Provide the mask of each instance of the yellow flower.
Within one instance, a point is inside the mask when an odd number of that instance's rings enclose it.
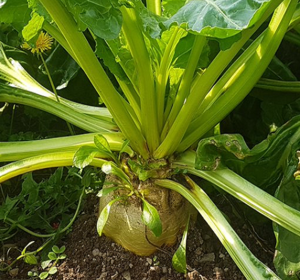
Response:
[[[46,33],[45,33],[42,31],[39,36],[35,44],[35,47],[31,47],[26,41],[21,47],[24,49],[31,50],[31,51],[33,54],[35,53],[39,54],[44,52],[45,51],[50,50],[53,43],[53,38],[49,35]]]

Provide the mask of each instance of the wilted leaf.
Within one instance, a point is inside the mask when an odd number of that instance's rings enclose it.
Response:
[[[142,220],[145,225],[149,227],[149,228],[157,238],[158,237],[162,234],[162,224],[160,219],[159,214],[156,208],[149,203],[144,199],[143,198],[143,203]]]

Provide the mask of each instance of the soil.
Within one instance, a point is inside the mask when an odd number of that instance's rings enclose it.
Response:
[[[137,256],[127,251],[104,236],[99,237],[96,230],[96,226],[98,206],[98,200],[94,197],[89,197],[84,210],[74,224],[71,232],[61,241],[60,245],[65,245],[67,258],[58,264],[58,273],[48,276],[48,280],[164,280],[181,280],[185,279],[216,280],[240,280],[245,279],[224,248],[207,225],[200,218],[189,231],[187,245],[187,274],[177,273],[172,267],[172,256],[178,247],[170,248],[165,248],[148,257]],[[224,210],[226,215],[231,215],[230,220],[238,234],[255,255],[263,262],[273,269],[272,263],[273,253],[269,248],[274,248],[275,241],[271,229],[271,225],[253,228],[242,220]],[[9,272],[0,274],[0,280],[11,280],[30,279],[27,274],[29,270],[41,270],[41,268],[27,265],[22,260]],[[12,243],[21,250],[34,238],[23,233],[8,243]],[[15,250],[6,250],[13,245],[4,244],[0,254],[0,261],[7,261],[7,256],[12,257]],[[40,241],[36,241],[36,247]],[[227,205],[224,200],[223,205]]]

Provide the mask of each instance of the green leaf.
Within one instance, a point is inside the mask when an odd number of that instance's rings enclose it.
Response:
[[[298,275],[300,270],[300,237],[275,223],[274,226],[274,230],[277,241],[276,244],[276,250],[274,260],[274,265],[279,276],[283,279],[297,280],[299,279]],[[300,181],[295,180],[295,176],[300,172],[298,170],[295,174],[296,169],[297,171],[298,159],[295,152],[299,149],[299,145],[294,145],[293,150],[292,156],[286,169],[285,173],[276,193],[276,197],[283,202],[296,209],[300,211]]]
[[[28,7],[27,0],[5,0],[0,2],[0,23],[2,23],[11,24],[19,33],[28,22],[30,18],[30,15],[31,11]]]
[[[41,264],[42,269],[46,269],[52,261],[53,260],[45,260],[47,261],[43,261]]]
[[[58,260],[59,258],[61,260],[66,258],[68,256],[66,254],[62,254],[58,256]]]
[[[58,246],[54,245],[52,248],[52,250],[54,253],[59,254],[60,252],[60,250]]]
[[[113,74],[123,81],[125,81],[129,84],[129,81],[124,71],[117,60],[119,59],[114,55],[114,54],[108,45],[106,41],[102,39],[97,37],[95,41],[96,41],[96,48],[95,52],[97,56],[103,60],[104,64],[108,67],[112,74]]]
[[[174,23],[185,28],[190,31],[217,38],[224,38],[232,36],[236,34],[240,31],[253,25],[260,17],[267,7],[270,0],[255,0],[251,1],[243,0],[235,1],[237,0],[217,0],[213,1],[207,0],[192,0],[182,7],[175,15],[164,23],[168,27]]]
[[[99,152],[99,151],[96,147],[88,146],[83,146],[78,149],[74,156],[73,163],[77,168],[82,169],[90,164],[91,162],[94,158]]]
[[[0,220],[2,220],[6,218],[9,214],[11,210],[12,210],[19,200],[18,198],[14,198],[12,199],[7,196],[5,202],[5,203],[0,206]]]
[[[24,259],[24,262],[30,264],[30,265],[34,265],[38,263],[37,258],[32,254],[28,255],[26,255]]]
[[[40,279],[46,279],[49,275],[49,273],[47,272],[42,272],[39,276]]]
[[[163,0],[162,2],[163,10],[163,14],[168,17],[172,16],[177,13],[179,9],[185,5],[186,1],[187,0]]]
[[[44,18],[36,13],[34,13],[31,19],[28,24],[24,27],[22,31],[22,35],[25,41],[29,42],[30,40],[35,38],[39,35],[40,31],[42,28],[44,20]]]
[[[149,227],[149,228],[157,238],[158,237],[162,234],[162,224],[160,219],[159,214],[156,208],[149,203],[144,199],[142,199],[143,203],[142,220],[145,225]]]
[[[121,154],[125,152],[126,152],[127,148],[128,146],[129,148],[129,144],[130,142],[128,139],[124,141],[120,150],[119,155],[119,159],[120,161]]]
[[[112,152],[110,148],[110,146],[108,142],[104,136],[100,135],[96,135],[95,137],[94,135],[94,142],[96,146],[99,150],[104,152],[108,154],[112,154]]]
[[[99,217],[97,221],[97,231],[99,235],[100,236],[101,236],[105,225],[108,219],[109,213],[112,205],[117,201],[121,199],[122,198],[117,198],[111,201],[105,206],[101,212]]]
[[[105,196],[114,191],[120,188],[121,187],[116,186],[116,187],[103,188],[98,192],[97,196],[100,197]]]
[[[57,255],[53,252],[49,252],[48,254],[48,258],[53,261],[55,261],[57,259]]]
[[[78,75],[80,67],[75,61],[65,50],[62,46],[58,45],[49,55],[46,60],[46,64],[48,68],[54,83],[56,85],[56,89],[61,90],[66,88],[72,80],[73,80],[76,76],[78,80]],[[45,71],[44,66],[42,66],[43,73]],[[76,92],[72,91],[73,97]]]
[[[114,163],[110,162],[107,162],[102,165],[102,171],[106,174],[112,174],[116,176],[121,179],[121,180],[127,184],[131,185],[130,180],[127,175],[123,172],[123,170],[117,167]]]
[[[188,221],[185,228],[180,245],[179,247],[173,256],[172,260],[172,264],[176,271],[180,272],[181,273],[186,273],[186,245],[188,228],[189,224],[189,219]]]
[[[53,266],[55,267],[51,267],[48,272],[51,276],[52,275],[56,273],[57,273],[58,270],[57,267]]]
[[[66,5],[74,15],[81,28],[85,25],[97,36],[106,40],[110,40],[116,38],[119,34],[121,29],[122,21],[122,15],[120,11],[117,7],[118,3],[117,1],[105,0],[98,1],[86,0],[65,0]]]
[[[276,132],[250,150],[241,135],[220,135],[204,139],[199,142],[195,164],[195,168],[203,170],[214,170],[225,165],[255,185],[265,188],[279,180],[283,173],[293,145],[300,146],[300,117],[296,116],[277,130]]]

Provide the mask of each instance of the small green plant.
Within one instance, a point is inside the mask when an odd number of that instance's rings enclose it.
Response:
[[[63,246],[60,248],[55,245],[52,247],[52,251],[48,253],[48,260],[43,261],[41,264],[42,269],[47,271],[44,271],[39,274],[39,278],[41,279],[45,279],[50,275],[57,273],[57,271],[58,271],[56,266],[59,261],[64,259],[67,257],[65,253],[64,255],[65,250],[65,246]]]
[[[51,250],[48,254],[48,259],[45,260],[41,262],[41,267],[43,271],[39,274],[38,271],[32,270],[28,272],[28,276],[34,279],[45,279],[50,275],[57,273],[57,265],[59,261],[64,259],[67,257],[65,253],[64,255],[65,249],[65,245],[60,248],[58,246],[54,245]]]

